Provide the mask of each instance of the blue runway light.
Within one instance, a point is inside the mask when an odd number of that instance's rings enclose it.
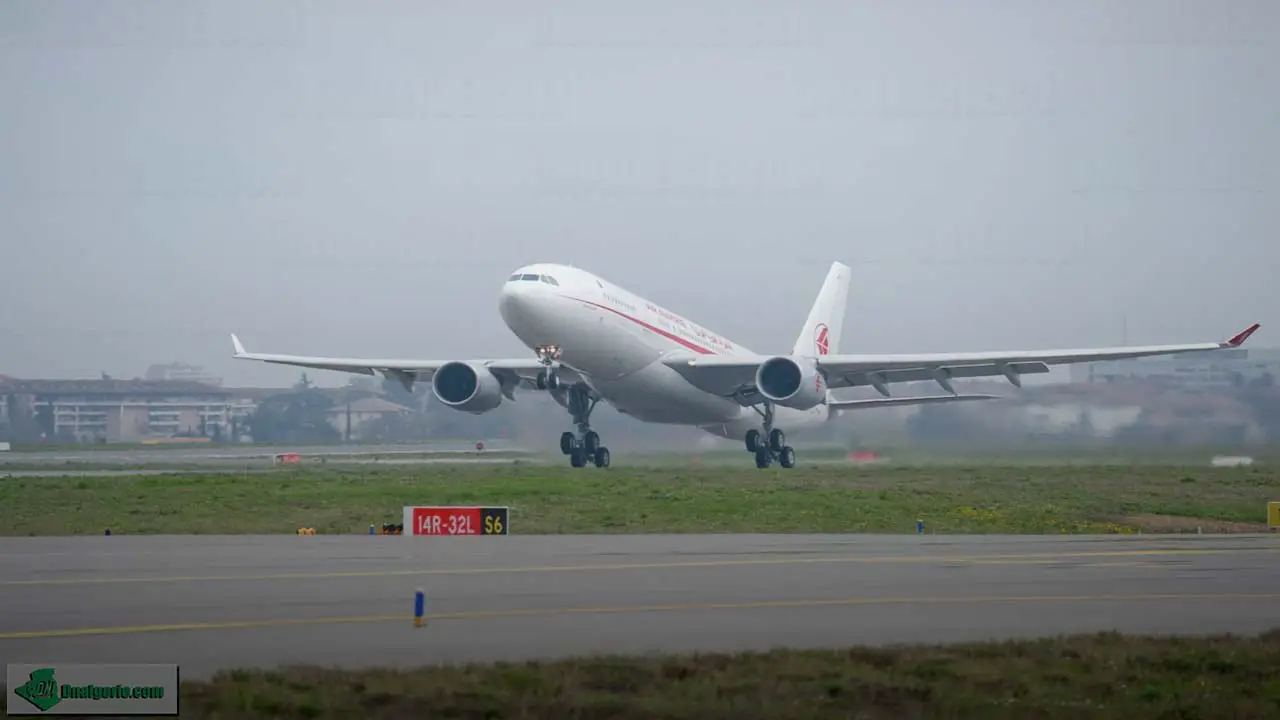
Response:
[[[917,520],[917,534],[923,534],[924,524],[922,520]]]
[[[420,589],[415,592],[414,617],[414,623],[415,627],[420,627],[424,624],[425,602],[425,596],[423,591]]]

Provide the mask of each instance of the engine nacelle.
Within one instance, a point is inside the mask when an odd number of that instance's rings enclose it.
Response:
[[[814,361],[808,359],[784,356],[776,356],[762,363],[757,370],[755,381],[757,388],[761,394],[778,405],[799,410],[807,410],[825,402],[827,388],[824,378],[818,370]]]
[[[501,384],[498,378],[486,367],[465,362],[456,361],[445,364],[436,371],[432,378],[432,389],[435,396],[440,402],[454,409],[478,415],[494,409],[500,405],[503,399]]]

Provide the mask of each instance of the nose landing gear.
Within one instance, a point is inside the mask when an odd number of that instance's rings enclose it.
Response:
[[[556,372],[559,367],[559,358],[562,351],[557,345],[544,345],[535,349],[539,361],[545,368],[537,375],[535,383],[539,390],[555,391],[562,387]]]

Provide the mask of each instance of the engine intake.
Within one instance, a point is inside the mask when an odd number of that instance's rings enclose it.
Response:
[[[501,384],[498,378],[486,367],[464,362],[456,361],[445,364],[436,371],[432,378],[432,389],[435,396],[440,402],[452,408],[477,415],[494,409],[500,405],[503,399]]]
[[[826,392],[825,381],[813,360],[783,356],[776,356],[761,364],[756,373],[756,386],[760,393],[778,405],[800,410],[806,410],[825,402]]]

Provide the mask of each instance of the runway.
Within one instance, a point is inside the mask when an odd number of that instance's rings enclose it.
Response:
[[[859,643],[940,642],[1107,630],[1154,633],[1258,632],[1280,625],[1280,536],[766,536],[512,536],[502,537],[322,536],[232,536],[0,538],[0,662],[178,662],[184,677],[206,677],[220,668],[302,663],[353,667],[555,657],[576,654],[822,647]],[[414,589],[427,593],[427,626],[412,627]]]
[[[230,445],[207,445],[80,449],[61,449],[44,452],[0,452],[0,477],[81,476],[107,476],[121,466],[131,474],[138,474],[136,469],[186,469],[243,471],[247,468],[271,469],[278,453],[298,453],[304,464],[326,463],[365,464],[416,464],[472,462],[506,463],[527,453],[509,442],[485,441],[484,453],[476,453],[474,441],[438,441],[427,443],[304,446]]]

